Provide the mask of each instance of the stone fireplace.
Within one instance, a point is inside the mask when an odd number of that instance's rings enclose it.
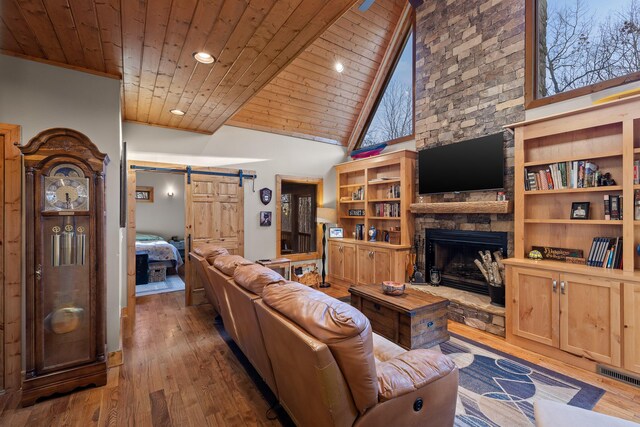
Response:
[[[426,275],[428,280],[430,268],[436,267],[441,273],[441,281],[440,285],[481,294],[488,295],[488,290],[486,282],[482,274],[474,263],[474,260],[479,258],[478,251],[490,250],[490,252],[499,251],[506,257],[508,245],[508,234],[503,232],[464,231],[457,230],[425,229],[425,245]]]

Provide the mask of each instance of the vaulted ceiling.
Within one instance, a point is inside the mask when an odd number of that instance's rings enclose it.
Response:
[[[3,0],[0,12],[0,52],[42,60],[87,71],[108,74],[122,79],[123,114],[125,120],[209,133],[214,132],[225,123],[346,145],[384,56],[406,2],[401,0],[377,0],[369,10],[361,13],[357,0]],[[193,53],[204,50],[217,58],[214,64],[200,64],[194,60]],[[334,68],[335,61],[344,63],[345,71],[339,75]],[[170,109],[184,110],[185,116],[171,115]]]

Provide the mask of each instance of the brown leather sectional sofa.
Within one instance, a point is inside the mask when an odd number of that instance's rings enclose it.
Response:
[[[198,270],[211,302],[222,317],[225,329],[247,357],[297,425],[302,426],[453,426],[457,398],[458,370],[449,358],[431,350],[405,350],[372,332],[369,320],[355,308],[323,293],[295,282],[287,281],[274,271],[238,256],[225,254],[220,248],[206,245],[196,249],[192,255],[200,266]]]

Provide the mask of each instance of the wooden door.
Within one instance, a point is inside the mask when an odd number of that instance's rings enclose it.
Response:
[[[513,267],[513,277],[512,289],[513,303],[512,314],[512,322],[513,334],[531,340],[555,347],[559,346],[559,335],[558,331],[559,321],[558,274],[548,271]]]
[[[620,367],[621,357],[620,332],[621,315],[620,306],[620,282],[595,277],[572,274],[560,274],[560,348],[565,351],[597,361]]]
[[[342,247],[343,276],[343,280],[351,284],[356,284],[356,254],[355,245],[351,244],[343,244]]]
[[[344,274],[343,251],[343,247],[341,243],[332,241],[328,242],[329,259],[328,274],[330,278],[335,278],[342,281]]]
[[[186,183],[185,214],[186,253],[205,243],[214,243],[227,248],[231,254],[244,255],[244,217],[243,204],[244,196],[243,187],[239,187],[239,178],[210,175],[203,175],[195,173],[191,175],[191,183]],[[186,305],[197,304],[205,301],[202,284],[200,283],[193,264],[186,255],[185,266],[186,278],[185,291]]]
[[[0,123],[0,393],[16,391],[20,388],[22,383],[21,379],[22,357],[21,351],[22,285],[22,217],[21,213],[22,199],[22,162],[20,150],[14,145],[20,142],[20,126]]]
[[[623,339],[624,353],[624,368],[640,374],[640,285],[624,283],[624,334]]]
[[[364,285],[374,283],[374,256],[375,254],[371,247],[363,246],[357,246],[357,285]]]
[[[374,279],[372,283],[380,284],[384,281],[392,280],[391,269],[391,252],[386,249],[374,249],[374,263],[373,267],[374,273]]]

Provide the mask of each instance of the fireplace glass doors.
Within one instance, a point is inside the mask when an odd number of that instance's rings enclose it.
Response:
[[[441,272],[441,285],[482,294],[488,294],[487,284],[482,274],[474,263],[474,259],[479,259],[478,251],[488,250],[492,252],[500,250],[505,258],[507,254],[508,237],[506,232],[489,232],[425,229],[425,240],[426,276],[428,281],[430,270],[435,267]]]

